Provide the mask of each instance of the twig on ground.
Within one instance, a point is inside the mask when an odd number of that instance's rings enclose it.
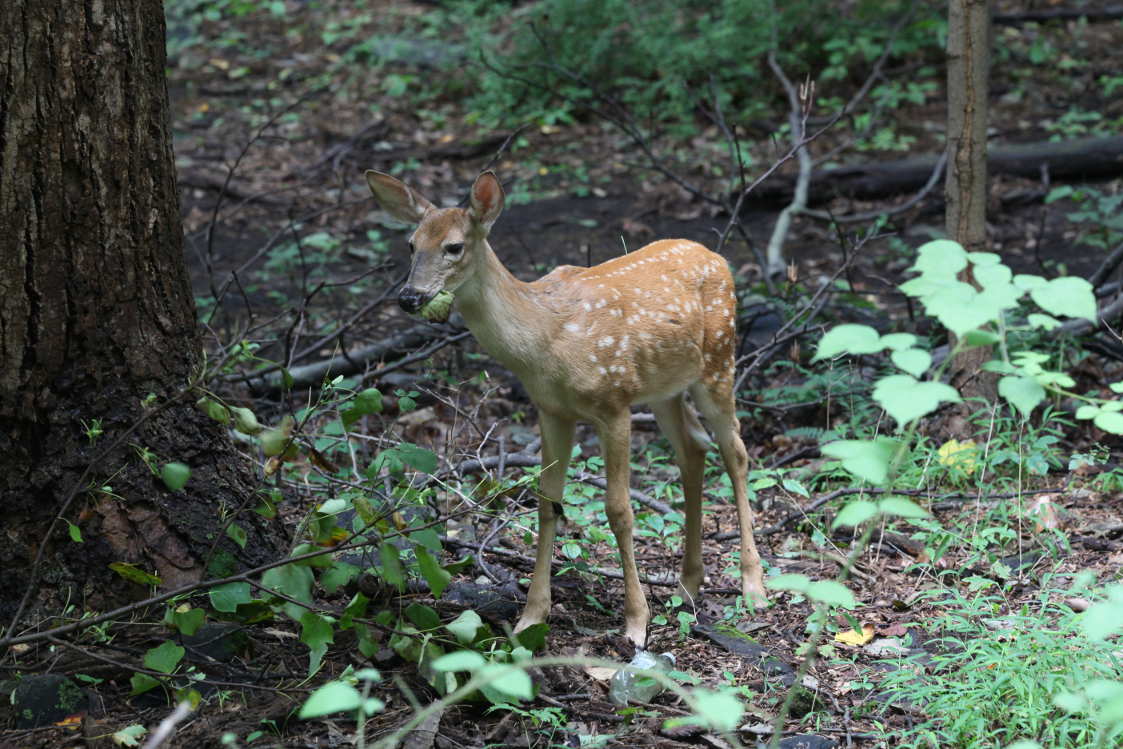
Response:
[[[163,719],[156,729],[145,743],[142,749],[157,749],[171,738],[177,726],[191,714],[192,710],[190,702],[184,700],[178,704],[173,712]]]

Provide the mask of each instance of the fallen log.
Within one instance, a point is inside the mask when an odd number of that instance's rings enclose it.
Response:
[[[1053,181],[1097,180],[1123,175],[1123,135],[1054,142],[1049,141],[994,147],[988,152],[988,169],[990,174],[1034,178],[1039,178],[1045,168]],[[938,154],[878,163],[835,167],[816,171],[812,176],[809,200],[810,204],[821,204],[837,197],[860,199],[880,199],[918,191],[929,178],[938,160]],[[795,185],[795,176],[782,175],[770,179],[755,190],[749,200],[759,202],[789,201]]]

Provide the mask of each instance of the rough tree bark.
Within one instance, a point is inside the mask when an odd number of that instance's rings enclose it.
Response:
[[[986,224],[987,180],[987,140],[989,79],[990,11],[987,0],[950,0],[947,49],[948,67],[948,155],[945,188],[946,202],[946,229],[948,236],[961,244],[970,252],[987,250]],[[952,381],[965,397],[981,397],[992,403],[996,396],[993,379],[981,376],[981,365],[991,357],[989,349],[982,347],[960,353],[952,363]],[[969,273],[963,280],[974,283]]]
[[[276,558],[280,536],[275,525],[256,514],[251,470],[219,426],[197,411],[184,387],[202,366],[201,346],[183,254],[165,78],[164,19],[160,0],[5,0],[0,16],[0,322],[0,531],[0,630],[6,628],[33,575],[37,580],[31,604],[63,602],[100,609],[146,593],[146,587],[124,581],[106,568],[113,561],[132,562],[160,576],[167,587],[193,581],[208,572],[230,571]],[[139,455],[148,449],[159,463],[184,462],[194,471],[185,489],[172,494]],[[253,540],[242,551],[222,534],[225,520],[234,512]],[[65,523],[58,523],[34,572],[33,562],[51,521],[58,515],[81,530],[83,543],[71,541]],[[61,506],[92,459],[98,461],[66,510]],[[98,455],[139,421],[141,425],[109,456]],[[94,440],[86,431],[99,423],[103,434]]]

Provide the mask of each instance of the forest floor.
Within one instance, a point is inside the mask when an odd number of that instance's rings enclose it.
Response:
[[[339,65],[337,51],[315,37],[316,22],[292,9],[282,21],[261,13],[241,22],[247,43],[228,44],[218,24],[203,24],[170,60],[169,71],[188,258],[198,302],[215,354],[242,340],[255,342],[259,356],[295,367],[391,338],[419,325],[396,307],[393,289],[408,268],[404,234],[371,200],[361,173],[406,167],[399,175],[434,201],[460,199],[481,167],[494,168],[506,186],[509,204],[493,231],[492,246],[518,277],[529,280],[560,264],[595,264],[660,237],[685,237],[713,246],[729,217],[642,166],[643,154],[620,132],[599,119],[481,133],[452,96],[428,97],[416,81],[442,73],[421,59],[402,59],[367,72]],[[1064,587],[1083,569],[1114,580],[1123,561],[1123,480],[1115,477],[1123,448],[1118,439],[1075,421],[1063,410],[1037,431],[988,414],[974,420],[977,440],[1019,456],[991,475],[959,475],[938,464],[920,473],[912,494],[946,531],[942,548],[910,525],[886,527],[862,556],[849,583],[858,600],[859,642],[832,638],[855,623],[838,617],[785,727],[785,747],[893,746],[890,736],[925,719],[924,707],[888,699],[879,685],[894,650],[910,650],[920,661],[946,647],[931,627],[963,599],[986,594],[978,631],[1002,638],[1014,614],[1065,602]],[[757,540],[768,571],[834,579],[853,536],[830,528],[843,496],[819,507],[819,499],[854,486],[836,469],[827,481],[818,439],[825,431],[880,418],[876,409],[853,407],[872,368],[815,374],[804,366],[824,325],[855,320],[888,331],[932,332],[896,285],[907,278],[915,247],[942,231],[944,202],[938,187],[862,244],[863,223],[840,230],[828,222],[797,216],[784,245],[791,272],[768,289],[759,260],[783,202],[749,202],[741,221],[754,246],[733,240],[722,249],[737,277],[742,304],[740,353],[752,367],[740,396],[742,431],[761,487],[755,492]],[[359,364],[363,385],[383,390],[383,412],[363,422],[370,436],[356,448],[361,463],[388,440],[415,443],[440,456],[441,509],[458,517],[443,528],[444,547],[473,557],[438,601],[424,590],[393,597],[377,586],[367,591],[382,606],[402,611],[415,602],[433,606],[444,623],[473,608],[498,632],[514,620],[533,557],[531,514],[536,500],[519,480],[535,471],[512,458],[532,453],[537,430],[535,411],[514,377],[479,353],[472,338],[434,347],[461,332],[450,324],[432,326],[418,349],[432,352],[412,365],[380,373],[409,350]],[[676,655],[675,669],[704,686],[736,685],[747,699],[738,739],[749,747],[763,740],[800,663],[811,604],[800,596],[775,591],[765,609],[747,613],[735,607],[735,514],[713,453],[707,469],[703,596],[683,619],[671,605],[681,539],[678,516],[637,504],[637,556],[654,614],[649,649]],[[182,726],[173,746],[353,746],[357,726],[351,717],[298,721],[294,714],[313,687],[365,661],[383,674],[374,691],[387,708],[366,723],[366,741],[386,736],[439,696],[414,663],[386,643],[368,660],[338,633],[315,680],[303,681],[309,658],[297,624],[282,618],[243,627],[238,648],[192,655],[221,685],[206,689],[204,706]],[[732,737],[663,722],[691,711],[670,692],[624,711],[609,703],[607,672],[587,665],[536,670],[537,699],[501,710],[482,700],[451,705],[411,739],[410,747],[555,746],[732,746]],[[576,504],[562,530],[546,654],[628,661],[633,652],[621,632],[622,585],[605,572],[619,568],[595,490],[583,479],[598,472],[596,437],[582,427],[573,483]],[[1107,254],[1069,214],[1078,207],[1070,200],[1042,201],[1053,182],[1001,177],[992,180],[989,225],[994,250],[1017,272],[1088,277]],[[1005,96],[1013,82],[995,69],[996,115],[1003,142],[1046,141],[1072,103],[1119,118],[1120,98],[1096,100],[1094,88],[1046,74],[1024,97]],[[71,727],[0,731],[0,747],[95,745],[127,722],[153,726],[170,710],[161,691],[130,699],[127,675],[111,674],[95,688],[99,701],[79,738]],[[677,503],[676,471],[652,421],[636,416],[633,487],[657,502]],[[1003,27],[1002,34],[1050,34],[1058,48],[1077,36],[1081,60],[1117,60],[1123,34],[1119,22]],[[698,162],[727,157],[720,130],[704,124],[690,141],[658,140],[669,168],[716,192],[724,183]],[[943,125],[942,94],[884,115],[915,136],[912,152],[936,154]],[[1110,340],[1091,338],[1073,372],[1085,390],[1119,379],[1123,357]],[[259,392],[227,377],[228,396],[271,423],[310,404],[304,396]],[[751,356],[842,267],[814,324],[761,359]],[[304,465],[285,478],[282,511],[296,525],[319,500]],[[491,458],[488,480],[505,485],[494,506],[465,511],[463,500],[484,476],[464,471],[465,461]],[[877,201],[839,197],[818,206],[837,215],[885,209],[910,197],[903,194]],[[750,148],[755,169],[764,169],[787,145],[761,136]],[[403,20],[429,11],[429,5],[397,3],[387,31],[413,28]],[[932,452],[954,434],[948,418],[936,418],[923,431]],[[846,162],[893,160],[908,154],[872,151],[846,156]],[[143,653],[147,640],[135,636],[116,643],[122,655]],[[415,81],[407,94],[386,94],[390,75]],[[1123,190],[1118,177],[1093,185],[1104,196]],[[825,152],[848,137],[831,131],[815,147]],[[343,592],[324,601],[341,610]],[[1069,459],[1096,454],[1094,465]]]

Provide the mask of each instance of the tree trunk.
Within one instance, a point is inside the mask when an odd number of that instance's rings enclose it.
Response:
[[[208,572],[224,572],[273,559],[279,551],[277,527],[256,514],[251,469],[220,426],[195,409],[187,385],[204,364],[183,253],[165,79],[164,18],[160,0],[6,0],[0,14],[0,290],[0,505],[4,511],[0,547],[0,627],[5,627],[34,578],[32,604],[67,603],[101,609],[148,592],[145,586],[124,581],[106,567],[114,561],[131,562],[159,576],[167,587],[197,580]],[[184,490],[171,493],[153,470],[172,460],[187,464],[193,472]],[[222,534],[230,513],[252,539],[243,551]],[[62,521],[45,537],[55,515],[77,527],[83,540],[76,543]],[[46,551],[37,567],[33,563],[43,543]],[[121,448],[103,454],[118,439]]]
[[[948,64],[948,156],[945,188],[947,234],[971,252],[987,250],[986,224],[987,180],[987,143],[989,76],[990,14],[987,0],[950,0],[949,5],[949,22],[947,48]],[[992,403],[996,396],[993,378],[983,376],[981,366],[992,355],[988,347],[979,347],[965,351],[956,356],[952,364],[952,382],[965,398],[981,397]],[[963,280],[975,282],[968,270]]]

